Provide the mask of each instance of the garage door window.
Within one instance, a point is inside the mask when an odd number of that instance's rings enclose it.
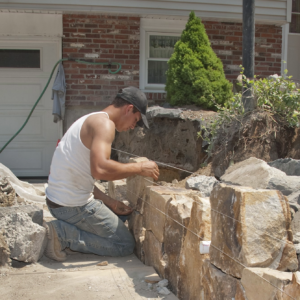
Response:
[[[40,50],[36,50],[32,49],[28,50],[18,49],[0,49],[0,68],[40,68]]]
[[[293,33],[300,33],[300,0],[293,0],[292,3],[292,20],[290,26],[290,32]]]

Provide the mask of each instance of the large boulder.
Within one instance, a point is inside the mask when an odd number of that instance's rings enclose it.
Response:
[[[4,230],[0,230],[0,267],[2,267],[9,266],[11,262],[10,256],[10,252],[9,247],[6,241],[5,235],[4,234]]]
[[[245,298],[243,288],[239,280],[229,275],[224,273],[209,262],[209,260],[205,260],[202,267],[203,276],[198,284],[198,289],[200,289],[200,293],[194,298],[185,298],[188,299],[215,300],[230,300],[234,299],[239,300],[250,300]]]
[[[186,195],[182,195],[178,194],[180,195],[175,195],[173,200],[169,202],[168,206],[166,211],[168,216],[166,219],[165,227],[164,240],[164,250],[166,254],[167,258],[167,264],[165,272],[165,277],[168,279],[173,291],[178,291],[178,281],[181,276],[179,265],[181,249],[183,245],[187,231],[186,229],[189,225],[191,214],[191,210],[194,202],[195,201]]]
[[[244,288],[247,300],[288,300],[292,299],[299,300],[300,298],[300,272],[293,273],[283,272],[278,271],[267,268],[245,268],[243,271],[241,282]]]
[[[127,190],[126,191],[127,200],[128,200],[132,208],[133,208],[142,213],[144,203],[143,198],[146,194],[146,187],[149,186],[153,185],[153,179],[149,177],[143,177],[139,175],[135,175],[127,178],[126,181]],[[150,161],[146,158],[144,157],[140,157],[138,158],[132,158],[128,161],[131,163],[137,163],[141,162]]]
[[[278,159],[274,161],[268,163],[269,166],[276,168],[286,173],[286,175],[293,176],[300,176],[300,160],[298,160],[290,158],[284,158],[282,159]]]
[[[248,159],[233,165],[227,169],[225,173],[221,178],[222,181],[239,185],[251,187],[255,189],[272,189],[281,191],[283,195],[287,196],[299,190],[300,190],[300,181],[298,176],[288,176],[283,172],[275,168],[270,167],[265,161],[252,157]]]
[[[35,223],[41,226],[43,225],[43,210],[38,207],[34,205],[21,205],[23,206],[4,207],[0,207],[0,219],[7,215],[12,214],[14,214],[20,212],[27,214],[31,219],[33,223]]]
[[[158,106],[153,106],[147,109],[147,118],[161,118],[176,119],[180,118],[182,111],[181,109],[171,108],[166,108]]]
[[[187,189],[191,189],[200,191],[202,197],[209,197],[214,186],[218,181],[215,177],[210,176],[200,175],[201,176],[192,177],[188,179],[187,180],[185,186]]]
[[[0,218],[0,228],[3,229],[3,235],[8,246],[10,251],[10,258],[21,261],[33,263],[37,262],[43,254],[47,241],[45,228],[35,223],[33,223],[31,217],[29,217],[27,213],[21,212],[17,212],[15,213],[11,213]]]
[[[292,243],[293,237],[290,227],[291,223],[289,206],[287,200],[280,192],[273,190],[255,190],[248,187],[230,186],[223,183],[215,186],[210,198],[212,214],[212,237],[210,251],[210,255],[211,263],[224,272],[240,279],[244,267],[267,267],[284,271],[288,270],[293,271],[297,270],[297,261],[295,249]]]
[[[145,234],[144,248],[145,258],[145,264],[149,266],[153,266],[155,270],[156,270],[160,277],[164,278],[165,276],[165,272],[166,262],[164,257],[163,244],[164,243],[159,242],[155,236],[151,231],[147,230]]]
[[[147,189],[147,193],[146,200],[144,205],[144,209],[145,227],[147,230],[151,230],[159,242],[164,243],[165,226],[167,217],[166,216],[169,205],[171,201],[175,199],[176,196],[188,194],[190,192],[187,190],[178,188],[170,187],[158,186],[154,186]]]
[[[211,212],[209,198],[203,198],[196,195],[191,198],[194,200],[192,207],[190,219],[184,241],[181,248],[179,264],[178,279],[178,297],[183,300],[198,299],[199,296],[202,289],[201,282],[203,275],[203,264],[206,259],[209,259],[209,254],[201,254],[199,250],[201,241],[211,241]],[[211,297],[206,299],[212,299]]]

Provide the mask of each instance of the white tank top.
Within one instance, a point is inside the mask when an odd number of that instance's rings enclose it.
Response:
[[[63,206],[83,206],[93,199],[93,194],[92,194],[95,181],[91,174],[90,163],[90,151],[82,142],[80,136],[81,129],[84,122],[88,117],[94,114],[101,113],[105,114],[109,117],[106,112],[96,112],[83,116],[72,124],[59,143],[54,153],[52,160],[48,182],[48,186],[46,189],[46,195],[49,200]]]

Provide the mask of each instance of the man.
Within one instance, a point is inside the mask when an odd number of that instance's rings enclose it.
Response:
[[[135,87],[128,87],[119,91],[114,102],[102,111],[83,116],[72,125],[61,140],[54,153],[51,166],[48,185],[46,192],[48,208],[53,216],[57,219],[46,224],[48,235],[48,241],[45,254],[49,258],[63,262],[66,258],[66,254],[63,250],[67,247],[74,251],[113,256],[123,256],[132,254],[135,242],[132,236],[124,224],[117,215],[129,215],[133,210],[122,203],[107,196],[94,186],[95,180],[115,180],[125,178],[136,174],[157,179],[159,175],[158,166],[153,162],[148,162],[124,164],[110,160],[111,146],[115,136],[115,130],[120,132],[135,128],[135,124],[149,126],[146,118],[147,102],[145,94]]]

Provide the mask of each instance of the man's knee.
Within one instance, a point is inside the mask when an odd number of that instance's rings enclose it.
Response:
[[[126,256],[132,254],[134,250],[135,246],[135,241],[132,235],[130,233],[130,237],[129,237],[124,245],[124,246],[122,250],[122,255],[120,256]]]

